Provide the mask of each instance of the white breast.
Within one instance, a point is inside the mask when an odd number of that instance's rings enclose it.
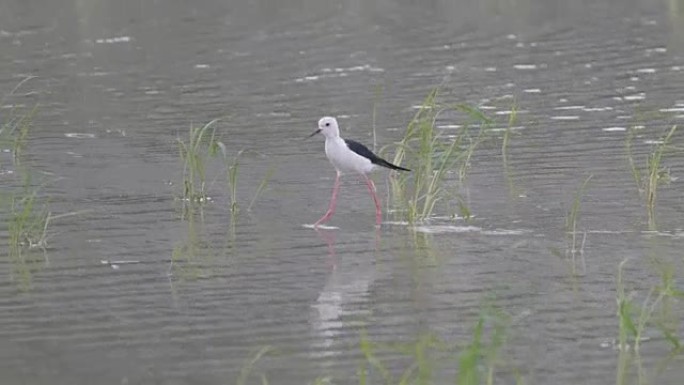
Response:
[[[338,172],[353,172],[365,174],[371,171],[374,167],[370,160],[353,152],[348,148],[343,139],[338,137],[326,139],[325,146],[326,155]]]

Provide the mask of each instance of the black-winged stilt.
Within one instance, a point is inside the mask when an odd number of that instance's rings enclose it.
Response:
[[[374,202],[376,209],[376,224],[380,225],[382,221],[382,215],[380,203],[375,190],[375,186],[373,182],[367,175],[377,166],[385,167],[393,170],[410,171],[410,170],[393,164],[379,157],[361,143],[340,137],[337,120],[333,117],[323,117],[318,122],[318,129],[308,137],[311,137],[321,132],[325,137],[325,151],[326,155],[336,170],[336,177],[328,211],[314,224],[314,228],[327,221],[334,215],[337,201],[337,196],[340,185],[340,178],[342,174],[351,172],[359,174],[363,176]]]

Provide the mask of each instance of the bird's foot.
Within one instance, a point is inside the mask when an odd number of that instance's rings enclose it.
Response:
[[[324,223],[325,223],[330,220],[333,214],[332,212],[328,212],[316,222],[314,223],[313,227],[316,228],[317,228]]]

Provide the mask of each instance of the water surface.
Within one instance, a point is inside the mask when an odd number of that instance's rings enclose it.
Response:
[[[684,206],[680,179],[658,192],[658,233],[646,233],[646,211],[626,159],[625,142],[628,128],[638,126],[633,149],[642,165],[653,141],[684,117],[682,86],[684,23],[679,2],[602,0],[587,4],[557,1],[498,2],[322,1],[181,2],[79,1],[46,2],[9,0],[0,4],[0,88],[4,95],[26,76],[37,76],[4,101],[0,112],[39,106],[27,153],[32,170],[49,182],[42,190],[55,214],[88,209],[88,213],[55,222],[47,254],[23,277],[5,255],[0,261],[0,373],[5,383],[60,384],[222,384],[234,382],[248,357],[266,345],[276,350],[258,363],[255,372],[265,373],[274,384],[302,384],[327,375],[337,383],[358,383],[357,370],[363,359],[357,346],[363,330],[375,342],[410,342],[430,332],[460,349],[468,343],[482,307],[491,302],[511,317],[499,381],[512,384],[517,372],[529,383],[614,384],[617,361],[616,275],[619,263],[627,257],[626,282],[638,300],[660,281],[658,266],[666,264],[681,275]],[[362,183],[345,177],[333,230],[314,231],[305,227],[325,212],[334,176],[319,138],[303,142],[321,115],[338,115],[344,136],[371,143],[372,110],[375,105],[378,145],[398,141],[417,104],[437,85],[442,85],[442,101],[478,106],[504,127],[512,107],[519,110],[504,169],[500,146],[501,132],[475,152],[466,184],[449,181],[475,215],[471,222],[436,218],[413,231],[400,224],[375,229],[373,205]],[[212,201],[192,229],[179,217],[177,195],[182,172],[175,141],[193,125],[219,117],[226,117],[218,128],[230,154],[248,148],[242,159],[237,199],[245,206],[269,168],[277,169],[255,206],[232,226],[225,180],[218,165],[210,166]],[[577,190],[587,176],[594,175],[582,200],[579,229],[587,234],[582,259],[566,258],[565,218]],[[667,355],[668,345],[655,330],[641,349],[645,365],[652,368]],[[658,374],[656,384],[678,384],[684,372],[675,362]],[[436,364],[436,381],[454,381],[456,358]],[[397,377],[411,361],[392,354],[381,355]],[[674,177],[682,173],[684,161],[679,151],[665,160]],[[194,259],[174,259],[174,252],[199,243]],[[387,196],[387,172],[374,176],[381,196]],[[3,186],[18,185],[17,174],[0,173]],[[446,130],[461,123],[448,115],[437,123]],[[2,171],[13,171],[8,153],[2,153]]]

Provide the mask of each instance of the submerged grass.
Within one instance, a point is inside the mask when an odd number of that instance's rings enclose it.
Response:
[[[645,167],[641,169],[634,157],[633,148],[633,142],[635,134],[634,128],[630,130],[627,136],[626,147],[630,168],[640,194],[644,198],[647,213],[648,223],[648,229],[653,231],[657,230],[656,215],[657,194],[659,186],[669,184],[672,180],[669,169],[662,165],[664,153],[672,148],[671,141],[674,134],[677,129],[677,125],[673,125],[667,133],[660,139],[654,142],[653,146],[647,157]]]
[[[454,195],[446,182],[446,176],[456,170],[460,182],[466,179],[472,156],[475,150],[485,139],[485,128],[492,122],[481,111],[467,105],[442,106],[438,104],[438,89],[434,89],[428,95],[408,125],[404,136],[397,146],[392,163],[405,165],[414,172],[401,174],[396,178],[391,179],[391,198],[398,212],[404,213],[404,219],[411,223],[423,221],[432,216],[438,203]],[[450,110],[467,114],[469,121],[454,135],[447,135],[443,132],[437,132],[436,121],[443,112]],[[474,125],[477,129],[477,134],[473,137],[470,132]],[[462,199],[459,204],[464,205]]]

